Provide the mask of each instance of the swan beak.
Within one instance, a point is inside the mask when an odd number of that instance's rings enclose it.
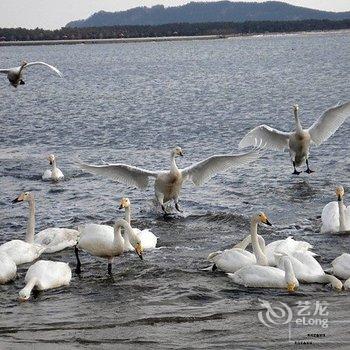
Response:
[[[18,197],[12,201],[12,203],[16,203],[24,201],[22,200],[24,199],[19,199],[19,197]]]
[[[140,258],[142,260],[143,260],[143,256],[142,254],[143,248],[142,250],[141,244],[137,243],[139,244],[136,244],[135,249],[135,251]]]
[[[182,151],[178,154],[181,156],[183,156],[184,155]]]
[[[52,165],[53,165],[53,163],[50,159],[49,164]]]
[[[287,287],[288,292],[294,292],[296,289],[296,284],[294,283],[289,283],[288,282]]]
[[[342,199],[341,195],[339,193],[338,195],[338,201],[341,201]]]
[[[267,219],[266,220],[265,224],[269,226],[272,226],[271,222]]]
[[[120,203],[119,210],[120,210],[124,208],[125,207],[121,204]]]

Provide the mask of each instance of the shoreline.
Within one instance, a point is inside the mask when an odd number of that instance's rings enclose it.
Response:
[[[241,34],[219,35],[188,36],[151,37],[131,38],[120,38],[98,39],[91,39],[49,40],[27,41],[0,41],[0,46],[18,46],[63,45],[95,44],[115,44],[136,43],[159,42],[185,41],[202,40],[215,40],[231,38],[238,38],[260,36],[296,35],[299,34],[303,35],[308,34],[335,34],[350,33],[350,29],[342,29],[338,30],[312,31],[281,32],[269,32],[261,33]]]

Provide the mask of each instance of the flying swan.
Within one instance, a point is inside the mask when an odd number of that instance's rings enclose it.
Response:
[[[42,180],[49,180],[58,181],[63,179],[65,177],[64,176],[61,170],[57,167],[57,164],[56,157],[52,154],[51,153],[48,157],[49,163],[52,167],[51,171],[50,169],[45,170],[45,171],[42,176]]]
[[[11,85],[17,88],[18,85],[24,85],[25,83],[23,79],[23,70],[28,67],[38,65],[45,66],[49,68],[54,71],[57,75],[61,77],[63,76],[61,72],[55,67],[44,62],[31,62],[27,63],[26,61],[23,61],[21,65],[18,67],[11,68],[7,69],[0,69],[0,73],[8,74],[7,75],[7,77]]]
[[[14,203],[21,202],[29,202],[29,216],[26,239],[25,240],[29,243],[39,245],[45,249],[44,252],[47,253],[52,253],[60,251],[69,247],[72,247],[76,245],[79,232],[76,230],[64,228],[49,228],[45,229],[34,235],[35,229],[35,202],[34,195],[30,192],[23,192],[18,198],[14,200]]]
[[[148,250],[156,248],[157,241],[157,237],[149,230],[147,229],[141,230],[137,228],[133,228],[134,233],[140,238],[141,243],[143,250]],[[129,199],[127,198],[122,198],[120,204],[119,209],[125,209],[125,221],[127,221],[130,225],[131,223],[131,204]],[[124,251],[133,251],[134,249],[127,238],[129,237],[126,234],[124,241]]]
[[[332,233],[350,231],[350,206],[346,207],[343,202],[344,192],[344,188],[341,186],[337,186],[336,191],[337,201],[333,201],[327,204],[323,209],[321,217],[322,222],[321,233]]]
[[[79,231],[80,233],[78,243],[75,248],[75,252],[77,263],[76,272],[81,273],[81,262],[79,256],[79,249],[86,251],[92,255],[108,259],[108,274],[112,276],[112,264],[115,257],[121,255],[124,250],[124,239],[121,233],[121,228],[123,227],[128,238],[136,253],[139,255],[140,259],[143,259],[142,252],[143,250],[141,242],[139,238],[134,232],[131,226],[124,219],[120,219],[115,222],[114,228],[107,225],[91,224],[87,224],[79,227]]]
[[[309,168],[309,151],[311,142],[319,146],[337,131],[338,129],[350,114],[350,102],[333,107],[324,112],[322,116],[308,129],[303,129],[298,114],[299,108],[297,104],[293,106],[295,121],[295,132],[286,132],[277,130],[266,125],[260,125],[251,130],[239,143],[239,148],[255,145],[257,143],[261,143],[267,148],[274,150],[284,150],[288,149],[293,164],[294,170],[293,174],[298,175],[302,172],[297,171],[296,167],[301,166],[305,160],[307,168],[306,172],[310,174],[314,171]]]
[[[253,150],[247,153],[235,155],[215,155],[208,158],[183,169],[178,168],[176,162],[176,157],[183,156],[183,152],[180,147],[176,147],[171,152],[171,165],[169,171],[150,171],[129,165],[123,164],[92,165],[80,163],[81,168],[89,172],[105,176],[129,185],[141,188],[147,187],[150,177],[156,178],[154,186],[156,199],[160,204],[164,213],[167,213],[165,209],[164,204],[170,200],[174,201],[176,210],[180,212],[183,211],[179,207],[178,201],[183,182],[190,179],[194,184],[198,186],[202,184],[208,179],[218,172],[223,171],[231,167],[237,167],[251,162],[257,159],[259,154],[257,150]]]
[[[71,270],[68,264],[63,262],[58,262],[50,261],[40,260],[35,263],[29,267],[25,277],[26,286],[19,292],[19,298],[21,301],[25,301],[29,299],[32,291],[34,289],[41,291],[60,287],[69,285],[72,275]]]
[[[257,232],[258,223],[264,223],[268,225],[271,225],[264,213],[259,213],[258,215],[254,215],[251,220],[250,233],[249,237],[244,239],[243,241],[233,247],[233,248],[215,252],[209,254],[207,260],[213,263],[211,270],[215,271],[217,268],[225,272],[231,273],[235,272],[244,266],[258,263],[262,265],[267,265],[264,254],[265,241]],[[245,250],[246,248],[252,241],[254,254]]]

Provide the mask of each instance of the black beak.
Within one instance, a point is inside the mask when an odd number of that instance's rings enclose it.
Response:
[[[53,163],[50,159],[49,164],[52,165],[53,165]]]
[[[19,198],[17,198],[13,200],[12,203],[17,203],[21,201],[17,199]]]
[[[270,220],[266,220],[265,224],[269,226],[273,226],[272,225],[269,221]]]
[[[338,201],[341,201],[341,195],[338,195]]]
[[[143,260],[143,256],[142,253],[138,254],[138,256],[139,256],[141,260]]]
[[[183,157],[183,152],[182,153],[181,151],[180,156]]]
[[[119,210],[123,209],[123,206],[121,204],[119,207]]]

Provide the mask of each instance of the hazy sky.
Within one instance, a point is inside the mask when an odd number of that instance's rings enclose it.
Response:
[[[42,28],[53,29],[59,28],[65,25],[68,21],[79,19],[83,19],[100,10],[113,11],[123,10],[138,6],[150,6],[158,4],[162,4],[168,6],[184,4],[190,2],[190,0],[0,0],[0,27],[19,27],[34,28],[38,27]],[[334,11],[350,11],[350,0],[287,0],[286,2],[296,5],[325,10]],[[253,1],[264,2],[256,0],[243,0],[246,1]]]

